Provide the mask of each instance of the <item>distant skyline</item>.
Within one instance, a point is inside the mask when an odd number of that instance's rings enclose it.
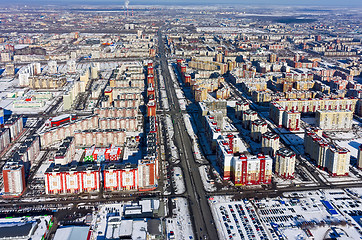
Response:
[[[226,0],[148,0],[130,0],[130,6],[135,5],[201,5],[218,5],[216,4],[224,5],[255,5],[266,6],[270,5],[297,6],[317,6],[344,7],[342,6],[351,7],[362,7],[362,1],[360,0],[294,0]],[[124,5],[124,0],[107,0],[103,1],[99,0],[13,0],[6,3],[9,4],[43,5],[50,4],[61,5],[105,5]]]

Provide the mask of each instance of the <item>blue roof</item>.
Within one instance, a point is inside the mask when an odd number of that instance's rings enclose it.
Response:
[[[332,215],[334,215],[338,214],[338,213],[331,204],[330,202],[323,200],[321,200],[321,201],[326,208],[328,212]]]

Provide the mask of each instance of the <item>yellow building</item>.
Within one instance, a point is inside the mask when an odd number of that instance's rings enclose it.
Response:
[[[348,175],[349,171],[350,159],[350,152],[348,149],[337,146],[331,146],[327,149],[326,156],[326,167],[329,173],[333,176],[344,176]]]
[[[353,112],[348,110],[343,111],[319,110],[316,113],[316,123],[319,128],[326,130],[347,130],[352,128]]]

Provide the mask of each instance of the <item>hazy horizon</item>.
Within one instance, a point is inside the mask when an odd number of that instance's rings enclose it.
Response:
[[[245,0],[241,1],[231,0],[225,0],[221,1],[213,0],[169,0],[155,0],[151,1],[141,0],[130,0],[130,7],[133,5],[166,5],[164,6],[180,5],[243,5],[270,6],[276,5],[281,6],[310,6],[317,7],[315,6],[336,7],[362,7],[362,0],[349,0],[345,1],[337,0],[299,0],[301,1],[293,0],[288,1],[286,0]],[[8,5],[16,4],[33,5],[99,5],[124,5],[124,1],[108,0],[105,1],[95,0],[30,0],[14,0],[6,4]]]

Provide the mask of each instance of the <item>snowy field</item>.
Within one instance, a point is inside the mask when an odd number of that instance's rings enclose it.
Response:
[[[362,239],[362,228],[359,221],[362,216],[361,206],[362,207],[361,199],[354,196],[346,191],[345,190],[332,190],[291,193],[285,193],[283,197],[259,200],[232,201],[230,197],[215,196],[210,202],[216,225],[217,223],[218,234],[220,239],[313,239],[319,240],[341,236],[337,239]],[[352,191],[362,193],[361,189],[352,189]]]

